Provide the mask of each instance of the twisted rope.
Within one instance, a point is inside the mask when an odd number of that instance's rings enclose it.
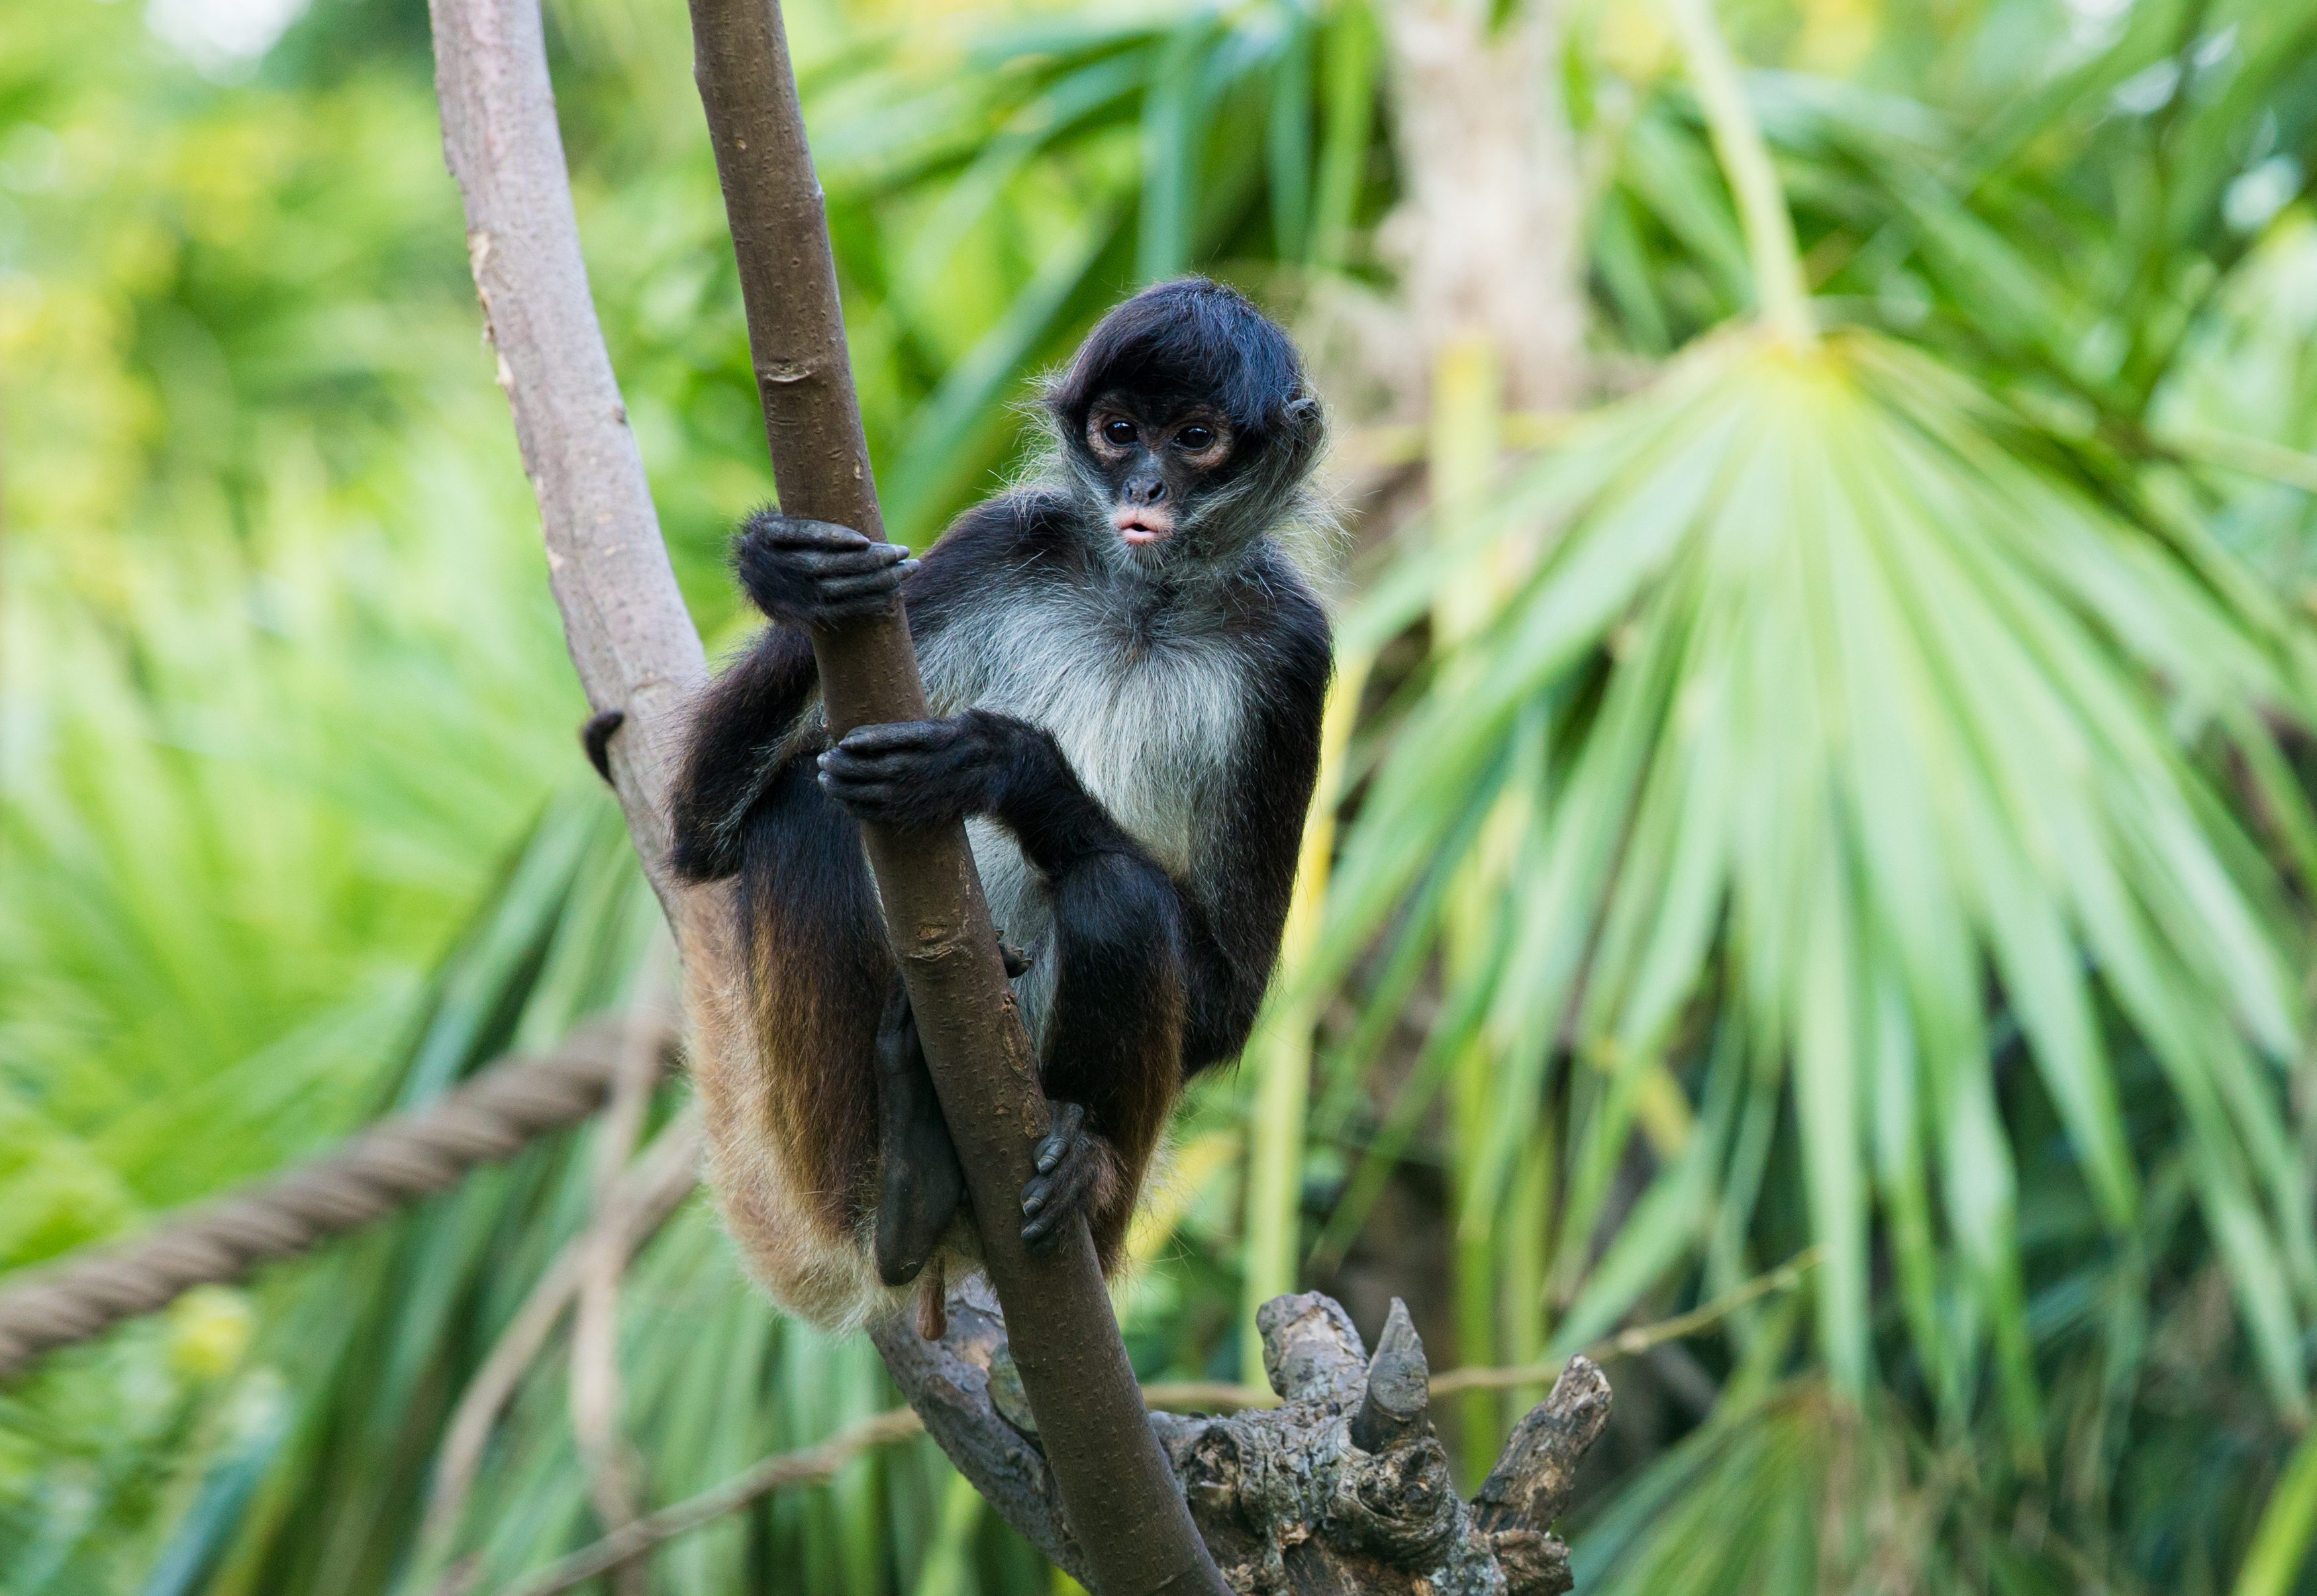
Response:
[[[676,1043],[675,1032],[662,1017],[648,1016],[598,1021],[577,1029],[551,1054],[497,1063],[434,1103],[358,1133],[335,1150],[242,1193],[195,1206],[144,1235],[26,1275],[0,1292],[0,1379],[11,1378],[44,1352],[94,1338],[122,1319],[156,1311],[196,1285],[235,1281],[260,1264],[299,1255],[326,1240],[365,1225],[418,1198],[449,1188],[478,1164],[507,1159],[541,1134],[586,1119],[605,1098],[626,1048],[654,1046],[665,1063]]]

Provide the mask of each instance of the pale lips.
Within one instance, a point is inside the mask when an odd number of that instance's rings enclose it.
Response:
[[[1114,524],[1126,543],[1136,546],[1145,546],[1163,541],[1172,533],[1175,525],[1172,516],[1162,511],[1144,509],[1123,509],[1116,514]]]

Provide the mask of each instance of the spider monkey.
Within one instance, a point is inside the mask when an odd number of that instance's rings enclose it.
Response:
[[[694,990],[695,1076],[711,1111],[711,1174],[745,1260],[786,1307],[822,1324],[859,1324],[935,1264],[926,1289],[937,1297],[944,1256],[972,1256],[962,1178],[884,932],[859,825],[926,829],[964,820],[1055,1116],[1022,1198],[1022,1236],[1035,1249],[1086,1214],[1105,1272],[1116,1268],[1140,1185],[1185,1079],[1237,1055],[1247,1038],[1275,959],[1317,757],[1332,650],[1325,614],[1280,539],[1317,515],[1311,482],[1325,426],[1290,337],[1233,290],[1189,278],[1146,289],[1107,315],[1042,396],[1054,447],[1031,480],[963,514],[920,560],[852,529],[762,510],[745,521],[731,551],[738,583],[772,623],[695,704],[675,789],[672,865],[693,883],[733,878],[745,991]],[[900,599],[936,720],[857,728],[831,745],[809,634],[884,613]]]

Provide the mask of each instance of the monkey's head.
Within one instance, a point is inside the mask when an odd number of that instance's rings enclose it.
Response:
[[[1232,553],[1269,530],[1288,509],[1317,460],[1325,428],[1320,406],[1308,390],[1298,352],[1285,333],[1238,292],[1205,279],[1188,278],[1152,286],[1116,308],[1097,326],[1045,397],[1091,533],[1115,537],[1114,546],[1139,566],[1163,567]]]

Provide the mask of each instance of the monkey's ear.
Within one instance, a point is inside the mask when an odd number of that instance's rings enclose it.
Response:
[[[1325,436],[1326,420],[1324,408],[1315,396],[1304,392],[1284,402],[1280,410],[1280,431],[1299,458],[1317,452]]]

